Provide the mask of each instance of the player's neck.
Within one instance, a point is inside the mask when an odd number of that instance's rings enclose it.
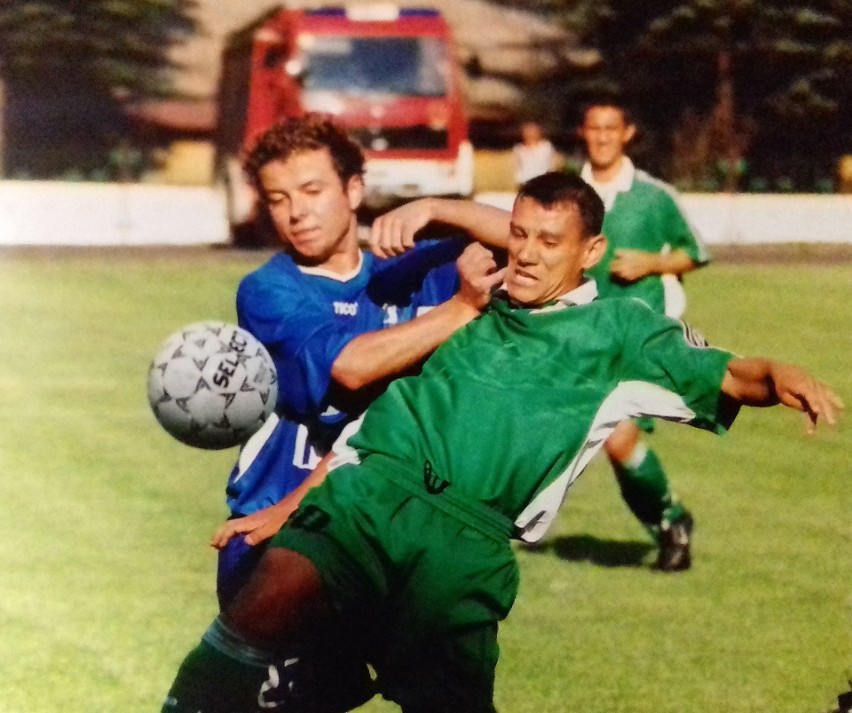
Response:
[[[332,254],[319,266],[325,271],[340,275],[347,275],[357,270],[361,260],[361,255],[358,243],[357,228],[357,222],[354,220]]]
[[[353,219],[352,224],[331,248],[329,252],[315,257],[304,255],[285,245],[284,250],[302,271],[308,273],[324,274],[328,276],[343,277],[347,279],[359,271],[362,263],[362,253],[358,243],[357,222]]]
[[[595,182],[601,184],[605,184],[614,180],[619,174],[622,168],[624,162],[625,156],[623,155],[605,166],[591,164],[591,168],[592,176]]]

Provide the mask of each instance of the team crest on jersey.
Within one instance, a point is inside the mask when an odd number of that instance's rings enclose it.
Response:
[[[356,316],[358,311],[358,304],[354,302],[333,301],[333,307],[335,314],[346,316]]]
[[[702,348],[708,348],[710,345],[702,333],[684,321],[681,321],[681,324],[685,341],[693,347]]]

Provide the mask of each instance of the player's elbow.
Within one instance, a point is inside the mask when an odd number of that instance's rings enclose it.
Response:
[[[348,360],[342,360],[339,358],[332,367],[331,374],[332,379],[336,384],[345,389],[351,391],[356,391],[363,388],[371,383],[372,379],[367,371],[355,364],[350,363]]]

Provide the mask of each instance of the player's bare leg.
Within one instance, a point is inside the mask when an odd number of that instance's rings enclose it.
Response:
[[[282,548],[272,548],[264,554],[256,572],[226,611],[210,627],[197,647],[186,657],[168,694],[161,713],[232,713],[237,710],[249,712],[279,706],[295,713],[341,713],[364,703],[372,694],[372,685],[363,662],[337,657],[318,650],[313,644],[324,641],[323,628],[330,625],[329,612],[322,581],[314,565],[302,555]]]

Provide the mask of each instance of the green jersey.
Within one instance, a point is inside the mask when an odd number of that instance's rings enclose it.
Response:
[[[594,182],[589,165],[584,167],[582,177],[602,196],[606,209],[602,231],[608,240],[607,250],[602,260],[588,272],[597,281],[600,297],[629,296],[641,299],[658,312],[675,316],[681,315],[682,307],[674,308],[673,303],[684,301],[676,276],[650,275],[629,284],[613,278],[610,267],[617,249],[631,249],[657,253],[666,253],[679,249],[685,251],[697,265],[703,265],[709,261],[709,254],[684,216],[672,187],[635,168],[630,160],[625,158],[619,175],[607,185]]]
[[[372,454],[400,462],[400,470],[429,471],[438,484],[448,484],[456,495],[485,504],[515,522],[520,538],[533,542],[543,535],[572,484],[619,422],[634,417],[653,416],[687,423],[716,432],[724,432],[735,414],[724,410],[719,388],[731,354],[694,343],[684,324],[655,313],[637,299],[596,300],[595,282],[588,281],[553,305],[538,309],[514,308],[505,299],[495,298],[482,316],[457,333],[434,353],[419,376],[396,380],[369,408],[357,433],[350,438],[341,459],[366,461]]]

